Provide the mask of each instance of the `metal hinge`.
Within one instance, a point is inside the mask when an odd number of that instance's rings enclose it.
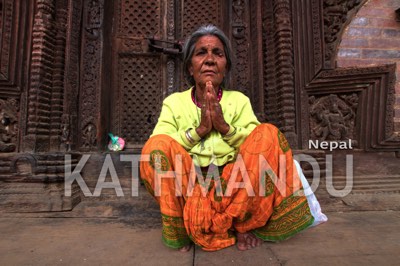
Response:
[[[174,56],[181,57],[182,55],[183,45],[183,41],[178,40],[174,41],[172,41],[160,40],[153,37],[149,37],[147,38],[148,42],[149,50],[151,52],[156,52]]]

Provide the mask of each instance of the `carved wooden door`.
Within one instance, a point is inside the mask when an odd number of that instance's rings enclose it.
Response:
[[[187,89],[181,71],[181,61],[177,55],[158,52],[148,46],[150,38],[172,42],[168,43],[155,42],[156,45],[175,49],[172,43],[184,39],[187,35],[200,25],[207,23],[212,23],[220,27],[223,23],[222,1],[218,0],[167,0],[119,0],[115,2],[112,41],[113,39],[112,72],[112,104],[111,131],[127,140],[127,149],[139,149],[149,137],[157,121],[163,99],[169,94]]]

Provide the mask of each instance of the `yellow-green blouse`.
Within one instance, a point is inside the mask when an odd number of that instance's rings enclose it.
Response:
[[[227,163],[235,159],[239,147],[254,128],[260,123],[257,119],[253,111],[249,98],[242,93],[237,91],[230,91],[224,90],[220,102],[225,121],[230,125],[230,129],[225,137],[215,130],[213,130],[202,140],[194,129],[198,127],[201,114],[201,109],[194,104],[191,97],[191,92],[192,88],[185,91],[175,93],[169,96],[164,100],[160,116],[151,136],[162,134],[169,135],[185,148],[193,158],[196,165],[203,166],[207,166],[212,163],[219,166]],[[195,142],[193,144],[188,140],[185,133],[191,127],[190,133]],[[232,132],[236,129],[236,133],[230,136]]]

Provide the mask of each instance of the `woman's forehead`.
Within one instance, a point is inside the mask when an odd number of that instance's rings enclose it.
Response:
[[[207,35],[200,37],[197,41],[195,45],[196,48],[205,47],[219,47],[223,48],[223,45],[221,41],[217,36],[211,35]]]

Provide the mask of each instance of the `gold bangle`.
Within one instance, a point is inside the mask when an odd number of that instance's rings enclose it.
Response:
[[[191,135],[190,130],[193,128],[190,128],[185,131],[185,135],[188,140],[192,145],[193,143],[194,145],[195,141]]]
[[[233,132],[232,132],[229,134],[224,135],[223,137],[225,138],[229,138],[235,135],[237,130],[236,127],[232,126],[234,128]]]

